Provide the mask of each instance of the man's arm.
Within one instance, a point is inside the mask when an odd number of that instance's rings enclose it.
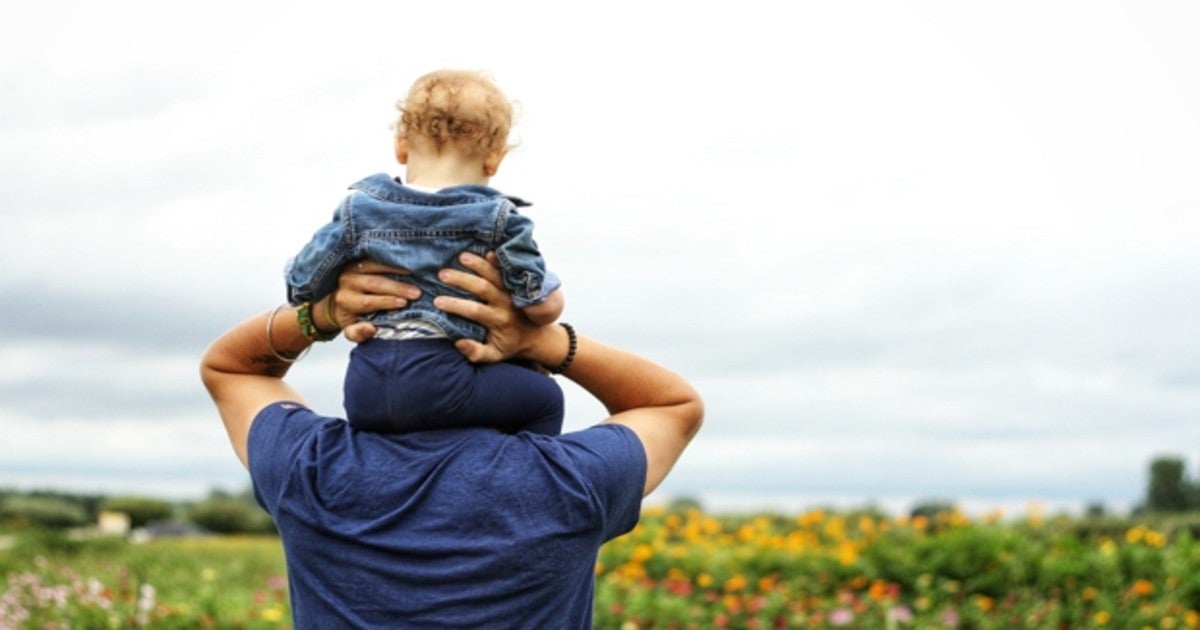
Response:
[[[300,394],[282,380],[294,359],[313,343],[301,333],[295,308],[286,307],[252,317],[233,328],[211,344],[203,356],[200,368],[201,378],[221,416],[233,447],[243,466],[247,464],[247,442],[251,424],[259,412],[270,404],[282,401],[304,402]],[[420,295],[416,288],[377,274],[381,272],[400,273],[404,271],[365,262],[361,272],[350,267],[340,276],[338,289],[312,306],[314,324],[320,331],[328,331],[347,323],[346,336],[358,341],[370,336],[370,324],[355,323],[359,315],[386,309],[401,308]],[[338,325],[328,321],[331,312]]]
[[[633,353],[609,346],[580,335],[573,361],[564,374],[598,399],[612,415],[604,421],[628,426],[638,436],[645,450],[648,465],[644,493],[649,494],[664,479],[702,424],[703,404],[699,395],[687,381],[669,370]],[[547,367],[559,366],[569,352],[569,335],[564,327],[557,325],[537,325],[527,319],[513,306],[495,266],[476,256],[464,253],[459,260],[476,275],[448,269],[441,272],[442,281],[470,292],[484,301],[478,302],[443,296],[435,298],[435,306],[477,322],[488,328],[488,342],[484,344],[470,340],[456,341],[460,351],[472,361],[491,362],[514,356],[533,360]]]

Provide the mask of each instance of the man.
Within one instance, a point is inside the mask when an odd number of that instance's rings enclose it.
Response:
[[[658,486],[702,424],[703,405],[696,391],[681,377],[641,357],[578,335],[568,325],[534,325],[517,310],[503,290],[497,267],[477,255],[463,254],[460,260],[473,274],[445,268],[440,280],[478,296],[479,302],[442,296],[435,299],[437,308],[478,322],[488,329],[487,343],[459,340],[458,349],[473,362],[492,362],[515,357],[557,369],[604,403],[611,416],[588,429],[555,437],[527,433],[507,434],[489,428],[453,428],[387,435],[353,430],[345,421],[314,414],[283,378],[289,366],[324,330],[312,317],[301,327],[294,309],[281,309],[246,320],[215,341],[202,359],[201,376],[221,415],[237,456],[250,471],[258,500],[276,520],[287,557],[292,606],[296,628],[590,628],[596,552],[604,542],[631,529],[638,519],[641,498]],[[346,337],[359,342],[373,335],[371,325],[356,321],[359,315],[404,305],[419,295],[415,288],[380,274],[404,272],[367,262],[341,274],[338,291],[310,308],[347,324]]]

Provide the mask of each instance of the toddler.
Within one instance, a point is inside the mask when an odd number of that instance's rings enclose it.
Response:
[[[402,309],[377,313],[368,318],[377,330],[375,337],[353,348],[344,382],[344,402],[348,421],[355,427],[383,433],[443,427],[490,426],[511,432],[527,430],[556,436],[562,429],[563,395],[556,382],[539,370],[515,363],[471,364],[455,349],[454,339],[469,337],[483,342],[487,331],[477,323],[441,312],[432,303],[436,295],[473,296],[437,281],[438,269],[459,265],[459,252],[496,253],[505,283],[515,305],[537,324],[554,323],[564,305],[559,278],[548,271],[533,237],[533,222],[518,210],[530,204],[487,186],[506,154],[513,114],[512,105],[493,83],[478,72],[443,70],[421,76],[397,107],[401,114],[395,126],[394,148],[397,161],[405,167],[405,181],[379,173],[354,184],[332,218],[288,264],[285,273],[290,304],[313,304],[336,289],[337,276],[348,262],[367,259],[408,269],[412,275],[401,278],[421,289],[421,297]],[[302,307],[302,317],[324,316]]]

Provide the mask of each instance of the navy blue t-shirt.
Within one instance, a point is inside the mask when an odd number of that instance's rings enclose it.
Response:
[[[397,434],[380,434],[354,430],[343,420],[321,416],[297,403],[272,403],[253,422],[249,438],[249,466],[257,500],[276,519],[286,555],[295,628],[587,628],[591,626],[596,554],[601,544],[631,529],[638,521],[646,469],[645,452],[638,437],[624,425],[604,424],[555,437],[524,433],[510,435],[482,427]]]

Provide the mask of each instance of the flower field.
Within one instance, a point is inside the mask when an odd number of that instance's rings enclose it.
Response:
[[[73,541],[59,534],[28,532],[13,537],[15,545],[0,552],[0,571],[5,577],[0,589],[0,630],[32,629],[43,630],[126,628],[194,629],[213,628],[274,629],[290,627],[283,556],[278,539],[270,537],[216,537],[170,540],[133,544],[117,538]]]
[[[796,515],[712,515],[695,509],[670,511],[649,507],[635,531],[603,547],[597,567],[596,628],[627,630],[647,628],[1135,628],[1200,628],[1200,546],[1191,533],[1195,519],[1134,521],[1029,517],[1004,520],[997,515],[972,519],[951,511],[930,517],[896,518],[867,511],[838,513],[815,510]],[[134,545],[121,539],[72,540],[61,534],[26,531],[9,535],[0,549],[0,629],[183,628],[277,629],[291,626],[279,540],[269,537],[222,537],[164,540]]]
[[[1200,628],[1200,546],[1186,529],[1173,523],[1174,535],[1123,520],[1086,522],[1033,516],[1003,523],[998,515],[974,520],[952,511],[931,517],[890,518],[868,513],[835,515],[818,509],[795,516],[716,517],[692,511],[649,513],[634,531],[604,547],[597,570],[596,627],[629,630],[644,628],[1159,628]]]

